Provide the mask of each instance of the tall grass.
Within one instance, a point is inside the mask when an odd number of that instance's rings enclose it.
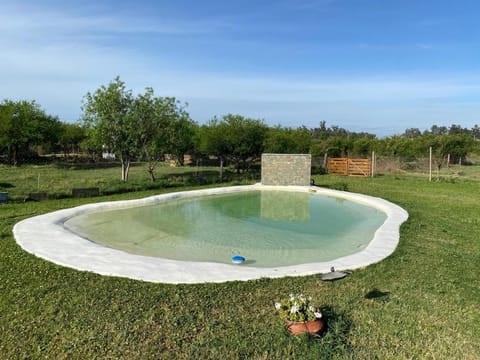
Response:
[[[319,176],[314,180],[318,185],[383,197],[404,207],[410,214],[409,220],[402,225],[400,244],[393,255],[379,263],[353,272],[351,276],[332,284],[320,282],[317,276],[293,277],[215,284],[173,285],[149,283],[82,272],[55,265],[22,251],[14,241],[11,230],[16,222],[27,217],[61,208],[75,206],[92,200],[65,198],[34,203],[11,202],[0,206],[0,358],[12,359],[29,358],[134,358],[191,359],[230,358],[279,359],[290,358],[313,359],[407,359],[415,358],[450,359],[477,359],[480,352],[480,278],[477,273],[480,262],[480,219],[478,215],[480,200],[480,182],[466,180],[429,182],[422,178],[401,175],[366,179]],[[274,311],[273,304],[290,293],[307,293],[322,304],[328,330],[321,336],[291,337]],[[35,181],[33,169],[20,168],[14,177],[6,181],[16,187],[24,179]],[[96,201],[148,196],[162,190],[152,190],[106,196]],[[47,168],[54,178],[70,177],[69,170]],[[108,179],[110,169],[96,169],[97,178]],[[60,186],[56,192],[68,192]],[[68,181],[63,187],[72,187]]]

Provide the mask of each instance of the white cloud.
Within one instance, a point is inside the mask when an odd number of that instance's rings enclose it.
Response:
[[[55,42],[91,42],[125,36],[126,34],[139,36],[147,34],[154,35],[182,36],[190,36],[214,32],[230,26],[229,24],[220,19],[190,20],[172,19],[166,16],[158,18],[143,16],[139,17],[132,14],[106,13],[96,12],[96,13],[58,9],[51,9],[33,5],[0,4],[0,34],[7,35],[0,37],[0,44],[14,44],[19,41],[27,43],[36,43],[41,44]]]

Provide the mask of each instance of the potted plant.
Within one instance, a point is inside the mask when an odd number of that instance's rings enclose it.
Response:
[[[322,315],[319,308],[312,304],[312,298],[301,294],[296,296],[292,294],[290,294],[289,298],[275,303],[275,307],[281,318],[285,321],[287,328],[291,334],[296,335],[303,333],[315,334],[320,332],[323,328],[323,322]]]

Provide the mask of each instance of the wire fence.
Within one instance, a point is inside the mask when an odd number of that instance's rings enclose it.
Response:
[[[470,178],[480,180],[480,157],[471,157],[467,159],[459,159],[455,162],[449,161],[448,157],[442,158],[432,158],[431,162],[429,156],[415,159],[389,156],[377,156],[375,155],[373,159],[371,155],[368,159],[373,162],[372,170],[374,176],[390,174],[410,174],[428,177],[432,176],[432,179],[449,178]],[[324,157],[316,157],[312,159],[312,169],[315,169],[316,173],[327,172],[329,159]],[[370,172],[367,176],[371,176]]]

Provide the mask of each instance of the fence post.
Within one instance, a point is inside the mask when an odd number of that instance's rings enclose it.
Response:
[[[430,145],[429,152],[429,180],[431,183],[432,179],[432,148]]]
[[[371,175],[372,179],[374,177],[375,167],[375,153],[376,152],[372,151],[372,155],[371,170]]]

